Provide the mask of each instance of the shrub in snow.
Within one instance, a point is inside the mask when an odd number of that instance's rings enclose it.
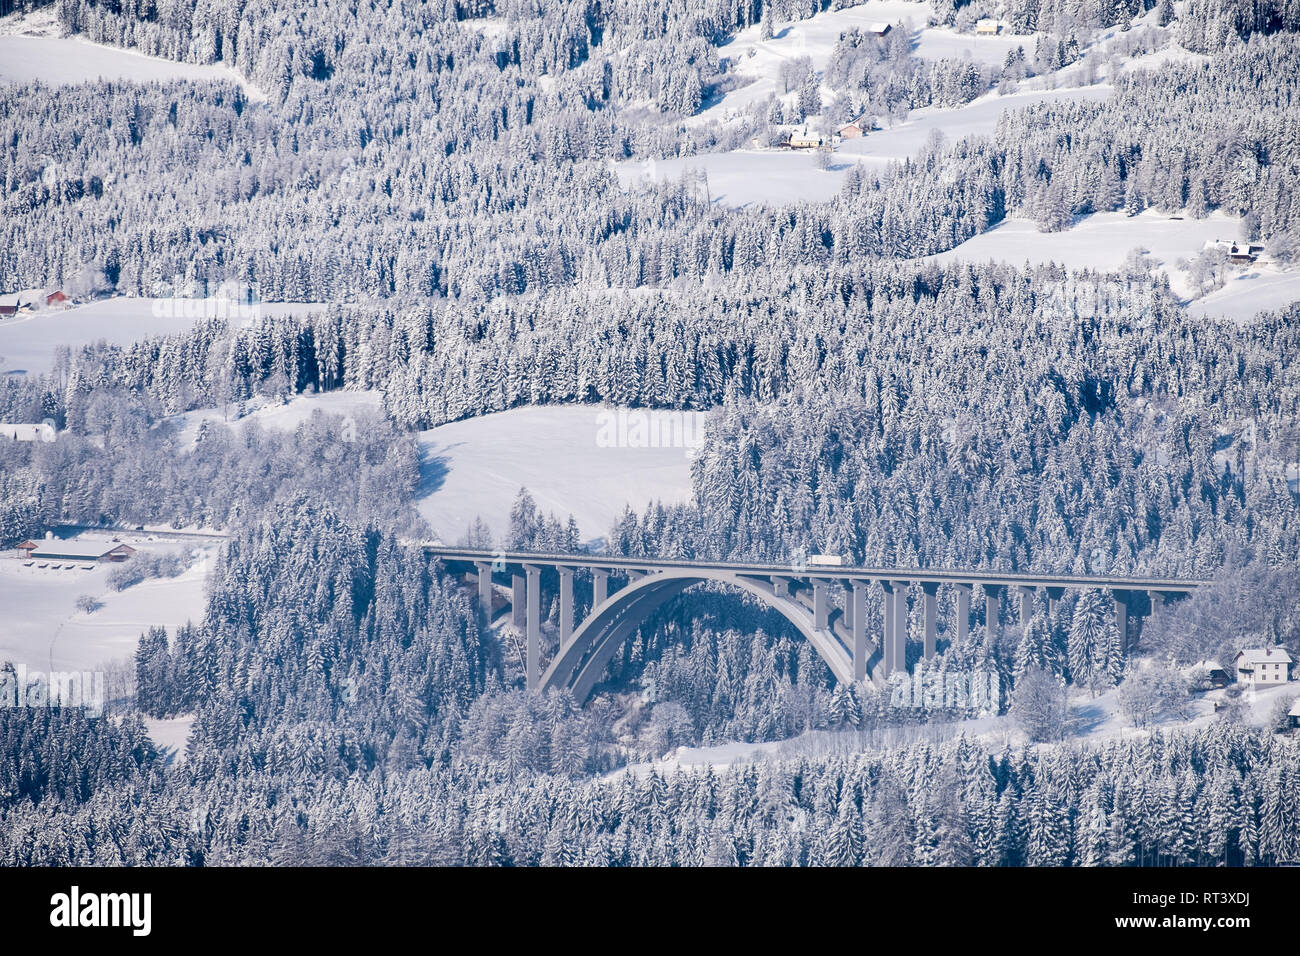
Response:
[[[189,558],[185,551],[151,554],[143,553],[137,555],[131,560],[114,568],[108,575],[107,582],[114,591],[119,591],[152,577],[176,577],[183,573],[189,565]]]
[[[1186,717],[1188,698],[1188,680],[1175,671],[1160,667],[1150,667],[1134,671],[1122,684],[1119,691],[1119,703],[1121,714],[1136,727],[1143,727],[1164,717]]]
[[[1039,742],[1059,740],[1069,727],[1069,709],[1065,683],[1062,679],[1038,667],[1030,667],[1017,681],[1009,714],[1017,725],[1026,732],[1032,741]]]

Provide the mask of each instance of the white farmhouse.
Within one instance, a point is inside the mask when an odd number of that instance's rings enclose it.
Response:
[[[1271,686],[1287,683],[1290,679],[1290,668],[1293,660],[1285,649],[1280,647],[1246,649],[1239,652],[1234,661],[1239,684],[1252,688]]]

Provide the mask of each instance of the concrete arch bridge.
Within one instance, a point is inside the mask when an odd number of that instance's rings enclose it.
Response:
[[[425,552],[440,559],[452,574],[476,576],[479,606],[490,618],[495,577],[509,580],[511,620],[525,632],[528,689],[569,689],[580,703],[586,700],[620,647],[654,612],[693,585],[712,581],[742,590],[783,615],[811,645],[842,685],[869,679],[881,684],[895,671],[905,670],[912,600],[922,602],[920,640],[926,660],[935,654],[938,635],[938,596],[940,585],[950,585],[955,595],[956,641],[966,637],[977,587],[985,605],[985,621],[998,621],[1002,601],[1014,600],[1022,620],[1027,620],[1040,598],[1050,606],[1069,589],[1100,589],[1110,593],[1116,623],[1127,644],[1137,620],[1150,614],[1153,604],[1181,599],[1208,582],[1154,577],[1022,574],[985,571],[753,564],[494,551],[428,546]],[[541,665],[541,574],[546,569],[558,575],[560,612],[559,647],[543,672]],[[575,621],[574,575],[581,570],[590,572],[593,587],[590,609],[582,621]],[[866,603],[871,588],[882,589],[884,614],[878,626],[868,626]]]

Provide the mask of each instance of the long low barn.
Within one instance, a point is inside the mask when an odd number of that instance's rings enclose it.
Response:
[[[40,559],[106,562],[123,562],[135,553],[135,549],[127,545],[100,541],[74,541],[50,539],[39,541],[26,540],[17,546],[20,556],[29,559]]]

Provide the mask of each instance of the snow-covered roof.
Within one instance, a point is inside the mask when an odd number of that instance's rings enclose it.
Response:
[[[24,544],[34,544],[33,557],[84,558],[98,558],[113,551],[121,551],[128,554],[135,551],[129,546],[102,541],[41,540],[33,542],[24,542]]]
[[[1252,648],[1242,650],[1237,656],[1236,661],[1240,664],[1245,657],[1245,662],[1253,664],[1262,663],[1291,663],[1292,659],[1284,647],[1272,647],[1270,648]]]
[[[1289,711],[1289,716],[1300,717],[1300,696],[1293,703],[1291,708]]]

